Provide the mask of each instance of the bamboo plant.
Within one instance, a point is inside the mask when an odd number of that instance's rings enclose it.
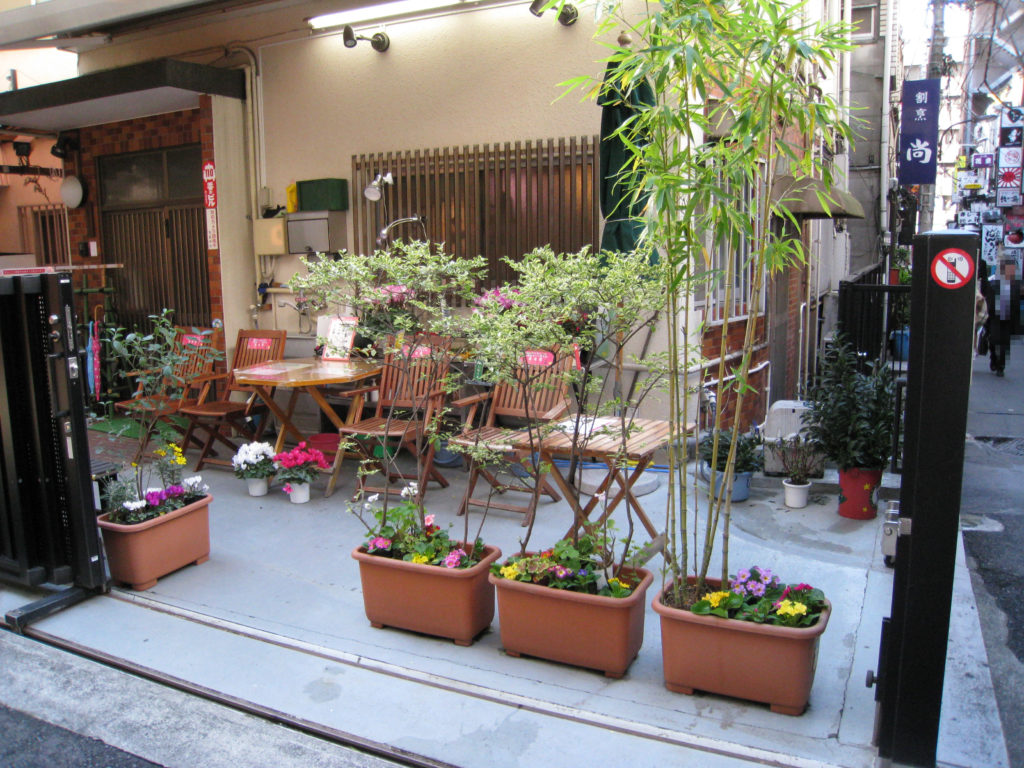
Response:
[[[819,179],[827,191],[834,183],[833,170],[818,147],[834,150],[835,140],[851,141],[851,131],[843,108],[816,84],[822,73],[833,71],[841,53],[849,48],[847,30],[840,24],[810,21],[804,3],[787,4],[773,0],[674,0],[642,7],[612,1],[597,33],[604,40],[625,27],[633,38],[633,45],[609,44],[613,87],[626,94],[646,79],[655,93],[652,105],[636,105],[636,114],[616,131],[631,158],[623,172],[636,201],[648,200],[642,217],[648,246],[658,249],[665,261],[669,405],[674,437],[669,446],[666,575],[674,584],[664,600],[683,608],[703,591],[717,541],[722,540],[722,582],[728,581],[730,500],[737,442],[761,307],[756,298],[748,305],[738,365],[727,366],[732,290],[740,274],[750,274],[750,296],[758,298],[768,276],[807,262],[798,222],[788,208],[791,201],[772,193],[778,175]],[[722,484],[701,510],[685,473],[685,425],[693,421],[692,388],[686,374],[701,361],[692,341],[704,333],[694,300],[724,285],[716,396],[719,406],[712,433],[721,435],[724,419],[731,418],[733,435]],[[588,76],[566,82],[565,86],[598,97],[605,87]],[[747,257],[732,256],[716,269],[712,249],[723,246],[736,255],[745,242]],[[756,212],[745,205],[747,190],[755,190]],[[696,577],[692,591],[686,590],[687,567]],[[820,193],[822,205],[829,206],[828,193]],[[692,499],[696,513],[687,512]]]

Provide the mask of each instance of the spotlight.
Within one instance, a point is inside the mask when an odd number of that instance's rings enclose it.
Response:
[[[356,35],[353,29],[349,24],[343,27],[343,43],[346,48],[354,48],[359,40],[369,40],[373,49],[378,52],[382,53],[388,50],[390,46],[390,41],[389,37],[385,32],[379,32],[374,34],[370,37]]]
[[[364,188],[364,197],[371,202],[377,202],[383,197],[383,185],[393,185],[393,174],[389,172],[383,175],[378,173],[374,180]]]
[[[65,159],[73,152],[79,149],[78,141],[74,137],[64,133],[60,133],[55,143],[50,150],[52,155],[60,159]]]
[[[564,3],[558,13],[557,19],[562,25],[567,27],[572,25],[578,20],[578,12],[576,7],[569,3]],[[534,0],[529,7],[529,11],[534,15],[538,17],[542,16],[550,0]]]

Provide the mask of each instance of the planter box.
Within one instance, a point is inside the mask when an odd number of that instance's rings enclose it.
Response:
[[[649,571],[638,569],[635,573],[641,577],[640,583],[629,597],[619,598],[586,594],[491,576],[489,581],[496,586],[501,640],[505,652],[512,656],[527,655],[602,671],[610,678],[621,678],[638,653],[643,641],[645,594],[654,578]]]
[[[210,546],[208,509],[213,497],[208,495],[201,499],[164,515],[138,524],[126,525],[109,522],[107,513],[98,517],[97,521],[101,531],[112,579],[136,590],[144,590],[153,587],[159,578],[187,565],[203,563],[209,559]]]
[[[769,704],[773,712],[799,716],[806,708],[814,678],[819,640],[827,625],[831,606],[827,605],[816,624],[806,628],[791,628],[696,614],[664,605],[660,591],[651,605],[661,618],[662,645],[665,686],[671,691],[690,694],[698,690]],[[708,589],[712,592],[720,587],[720,581],[707,579]]]
[[[481,561],[469,569],[450,569],[440,566],[419,564],[368,554],[362,546],[351,553],[359,565],[365,613],[372,626],[378,628],[388,626],[451,639],[458,645],[468,646],[491,623],[494,613],[494,593],[487,579],[490,565],[502,556],[499,548],[486,545]]]

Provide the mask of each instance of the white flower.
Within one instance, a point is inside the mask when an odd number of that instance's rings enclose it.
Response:
[[[380,495],[378,494],[373,494],[367,499],[367,503],[371,504],[376,502],[379,499]]]
[[[203,483],[201,475],[196,475],[183,479],[181,484],[187,493],[205,493],[210,489],[207,485]]]
[[[135,511],[140,510],[146,507],[146,502],[143,500],[137,500],[135,501],[127,501],[123,502],[122,506],[127,509],[131,511]]]
[[[404,498],[416,498],[418,491],[418,484],[415,482],[410,482],[406,488],[401,491],[401,496]]]

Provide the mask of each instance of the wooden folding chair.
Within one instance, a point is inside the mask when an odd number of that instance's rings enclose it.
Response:
[[[180,435],[184,435],[186,429],[180,422],[184,418],[174,419],[183,408],[194,405],[209,386],[208,375],[213,372],[214,358],[208,354],[189,354],[189,348],[197,349],[204,347],[222,349],[222,335],[221,329],[181,327],[175,328],[175,347],[185,354],[184,358],[163,381],[161,391],[146,394],[142,380],[132,398],[114,403],[117,410],[147,422],[166,424]],[[144,452],[150,436],[148,435],[139,449],[140,455]],[[140,372],[131,372],[129,376],[138,376]],[[197,445],[202,444],[193,438]]]
[[[240,446],[230,438],[234,432],[249,440],[259,440],[266,426],[269,412],[251,387],[240,385],[234,382],[234,371],[262,363],[277,361],[283,358],[286,339],[286,330],[239,330],[230,372],[199,377],[208,383],[223,382],[213,397],[209,396],[212,388],[205,389],[196,404],[179,409],[190,421],[181,445],[182,450],[186,450],[195,432],[205,436],[195,470],[199,472],[206,463],[231,466],[231,459],[215,458],[214,445],[218,442],[235,453]],[[250,419],[255,416],[259,417],[255,429],[251,424]],[[245,400],[234,399],[236,392],[245,395]]]
[[[464,515],[470,506],[490,507],[524,514],[522,526],[528,526],[533,518],[539,494],[543,493],[556,502],[562,498],[535,466],[536,458],[529,450],[515,447],[510,440],[510,434],[522,431],[527,424],[541,425],[563,417],[569,410],[569,389],[567,373],[575,362],[572,355],[559,355],[556,351],[538,350],[528,352],[513,382],[498,383],[492,391],[453,401],[455,407],[470,406],[463,432],[449,441],[449,446],[486,449],[490,452],[504,454],[507,460],[513,462],[510,468],[521,467],[523,476],[518,483],[502,481],[485,462],[469,457],[469,476],[465,494],[457,514]],[[509,491],[529,493],[531,498],[526,505],[474,498],[475,485],[481,477],[499,494]],[[486,417],[480,426],[474,426],[478,409],[485,404],[489,404]],[[498,419],[515,420],[519,427],[512,429],[498,425]],[[539,492],[535,494],[535,483],[540,483]]]
[[[435,448],[427,433],[427,427],[440,411],[446,396],[446,383],[449,372],[450,354],[446,344],[430,344],[417,344],[414,350],[407,347],[387,353],[379,382],[373,386],[346,391],[347,395],[354,396],[377,392],[378,397],[374,416],[360,419],[339,429],[342,439],[349,438],[362,462],[383,474],[386,484],[382,487],[369,486],[366,482],[367,474],[359,473],[354,499],[367,492],[397,493],[403,489],[390,487],[391,483],[404,479],[417,481],[418,494],[421,499],[430,481],[446,488],[449,483],[433,464]],[[393,448],[407,448],[417,459],[417,474],[411,475],[394,469],[386,454]],[[374,449],[379,449],[383,455],[375,456]]]

